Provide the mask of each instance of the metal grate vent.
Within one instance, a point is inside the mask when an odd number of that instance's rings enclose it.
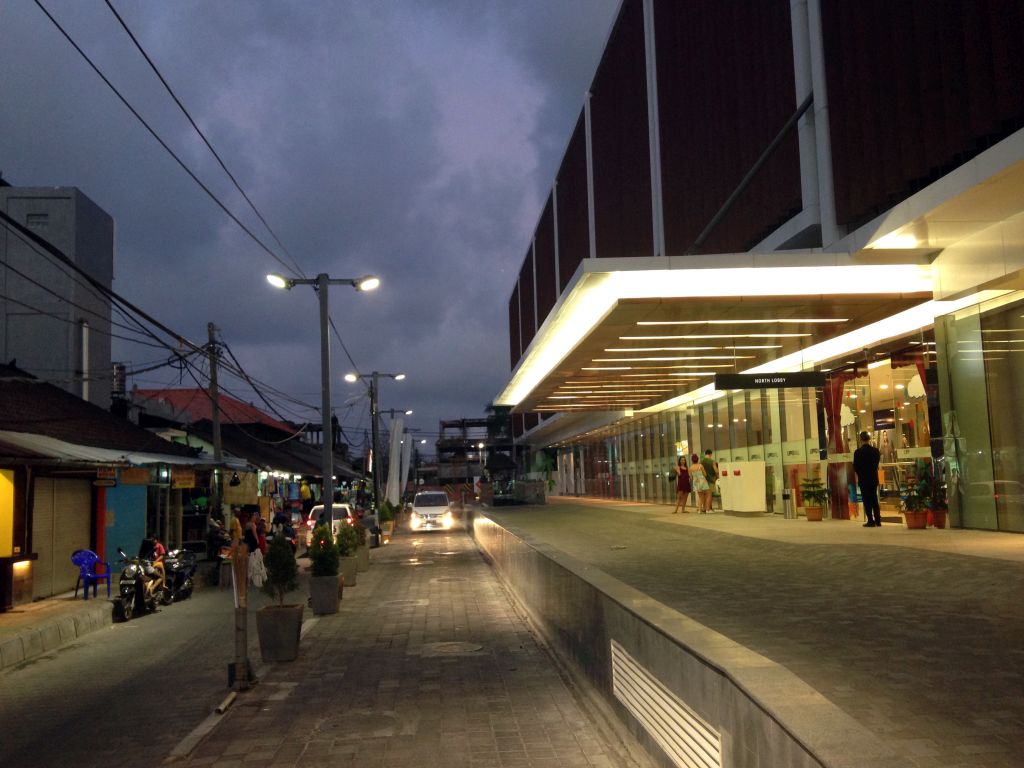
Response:
[[[632,714],[664,751],[674,764],[683,768],[721,768],[721,735],[645,669],[613,639],[611,643],[613,692],[615,696]]]

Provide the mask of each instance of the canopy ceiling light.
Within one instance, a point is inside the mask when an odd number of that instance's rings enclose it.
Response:
[[[674,305],[693,307],[708,301],[730,304],[741,310],[761,300],[776,306],[765,311],[784,313],[787,301],[801,296],[814,297],[811,301],[824,300],[823,286],[835,286],[834,293],[848,302],[879,305],[917,295],[930,296],[932,291],[931,267],[927,264],[839,264],[848,254],[815,254],[822,262],[817,266],[787,266],[763,267],[744,266],[691,269],[651,269],[644,266],[667,263],[666,259],[615,260],[615,266],[634,261],[627,270],[598,271],[604,264],[583,264],[573,282],[534,336],[505,388],[495,399],[495,404],[518,406],[560,367],[564,367],[566,358],[584,342],[621,305],[651,306],[643,300],[656,299],[668,310],[673,309],[673,300],[689,300]],[[776,345],[776,340],[811,338],[810,328],[805,332],[792,336],[786,333],[736,334],[725,333],[646,336],[622,336],[622,340],[651,340],[663,343],[669,339],[765,339],[765,344]],[[759,254],[724,255],[719,262],[754,264]],[[836,321],[855,316],[843,311],[831,318],[817,312],[805,318],[779,318],[793,320],[810,319]],[[837,322],[813,323],[816,327],[841,325]],[[786,324],[797,334],[798,323]],[[747,311],[740,320],[755,319]],[[708,296],[708,286],[714,286],[714,296]],[[891,285],[891,295],[884,292]]]

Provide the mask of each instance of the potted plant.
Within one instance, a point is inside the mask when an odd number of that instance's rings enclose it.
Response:
[[[356,555],[358,536],[354,526],[345,524],[340,527],[337,537],[337,546],[341,559],[341,572],[345,586],[355,586],[357,579],[357,559]]]
[[[357,522],[354,527],[357,535],[357,547],[356,551],[357,561],[357,571],[360,572],[368,570],[370,562],[368,545],[369,541],[368,530],[362,523]]]
[[[291,661],[297,659],[304,605],[284,605],[284,595],[298,587],[298,567],[292,547],[284,537],[275,537],[270,543],[264,560],[267,576],[262,588],[264,592],[277,600],[277,604],[265,606],[257,612],[257,627],[262,659],[266,661]]]
[[[908,476],[907,486],[901,486],[897,477],[897,487],[899,491],[906,524],[908,529],[923,529],[927,527],[928,511],[931,504],[931,495],[929,481],[918,468],[914,473]]]
[[[821,521],[823,517],[823,511],[829,497],[829,492],[823,485],[822,480],[818,477],[804,477],[800,482],[801,495],[805,509],[805,513],[807,521]]]
[[[936,528],[945,528],[948,514],[948,504],[946,492],[946,486],[941,471],[936,471],[934,464],[924,470],[928,472],[930,497],[929,502],[930,523]]]
[[[339,571],[340,555],[329,525],[319,525],[313,531],[307,553],[311,563],[310,593],[312,610],[315,615],[323,615],[337,613],[340,590]]]
[[[385,500],[379,510],[379,524],[381,531],[381,536],[384,543],[388,542],[394,533],[395,508],[388,500]]]

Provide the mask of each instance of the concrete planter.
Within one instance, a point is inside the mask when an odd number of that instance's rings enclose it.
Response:
[[[823,506],[806,506],[805,509],[806,521],[823,521]]]
[[[262,661],[292,661],[297,659],[304,606],[300,605],[273,606],[263,607],[256,615]]]
[[[368,570],[370,565],[369,550],[369,546],[359,546],[356,551],[357,565],[357,571],[362,572]]]
[[[341,573],[346,587],[356,586],[357,580],[357,556],[343,556],[341,559]]]
[[[340,578],[338,574],[329,576],[314,576],[310,578],[310,589],[311,605],[314,615],[325,615],[337,613],[341,593]]]

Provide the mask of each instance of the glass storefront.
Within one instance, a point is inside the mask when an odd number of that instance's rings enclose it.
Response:
[[[860,517],[859,494],[851,461],[861,430],[871,432],[882,455],[880,474],[883,515],[899,522],[901,495],[923,478],[941,477],[943,467],[934,336],[924,331],[919,336],[868,354],[868,359],[841,361],[828,374],[825,387],[729,391],[683,408],[645,416],[561,451],[561,461],[580,465],[586,477],[574,487],[586,495],[665,504],[674,502],[676,458],[710,449],[720,465],[741,462],[764,462],[764,512],[784,514],[783,494],[789,491],[795,510],[803,509],[799,491],[801,480],[810,476],[824,479],[831,494],[831,517],[844,519]]]
[[[765,462],[765,512],[783,514],[783,493],[788,490],[798,512],[801,507],[800,481],[809,475],[823,478],[829,490],[831,518],[860,518],[860,497],[851,461],[861,431],[869,431],[882,455],[879,479],[883,521],[899,522],[902,498],[915,487],[931,496],[933,512],[948,512],[950,526],[1024,533],[1024,412],[1020,402],[1024,387],[1024,291],[938,318],[934,328],[859,354],[856,359],[835,361],[822,388],[729,391],[675,410],[647,415],[560,450],[560,463],[571,463],[577,476],[567,492],[610,498],[668,504],[674,501],[676,458],[711,449],[718,463]]]
[[[964,527],[1017,532],[1024,532],[1024,416],[1021,412],[1021,394],[1024,390],[1024,298],[1018,293],[939,318],[936,323],[936,339],[942,351],[940,355],[942,408],[941,435],[948,460],[947,476],[951,521]]]

